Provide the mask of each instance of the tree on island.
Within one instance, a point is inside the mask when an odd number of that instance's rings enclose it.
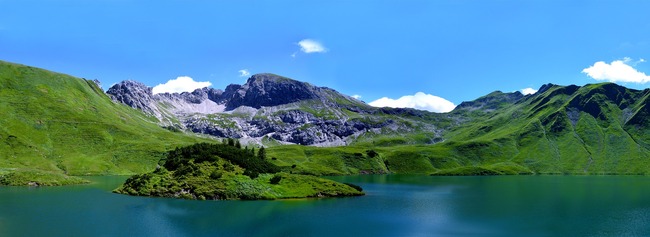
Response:
[[[264,147],[261,147],[258,151],[258,155],[257,153],[258,158],[264,160],[262,159],[266,159],[266,152]]]

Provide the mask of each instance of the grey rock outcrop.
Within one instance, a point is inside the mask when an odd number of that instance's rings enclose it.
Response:
[[[114,85],[106,92],[113,100],[143,111],[144,112],[150,114],[156,114],[152,105],[154,101],[152,92],[151,88],[137,81],[127,80],[128,81],[123,81]]]
[[[241,106],[247,106],[259,109],[263,106],[268,106],[266,107],[281,105],[305,100],[316,99],[320,97],[318,92],[319,88],[308,84],[272,74],[257,74],[250,77],[244,85],[240,87],[234,86],[226,88],[228,95],[232,95],[226,104],[226,109],[231,110]],[[228,89],[235,91],[228,91]]]
[[[436,131],[435,127],[424,123],[420,119],[433,113],[410,109],[375,108],[351,97],[343,95],[332,89],[313,85],[272,74],[265,73],[251,76],[244,85],[231,84],[224,90],[209,88],[198,89],[192,92],[152,94],[152,89],[141,83],[130,81],[124,81],[113,86],[107,92],[114,101],[122,103],[157,117],[161,121],[161,125],[179,127],[191,132],[206,134],[218,137],[230,137],[260,142],[265,138],[271,138],[283,143],[324,146],[345,145],[364,133],[371,132],[376,134],[408,132],[417,129],[424,129],[428,131]],[[386,116],[392,116],[399,119],[387,119]]]

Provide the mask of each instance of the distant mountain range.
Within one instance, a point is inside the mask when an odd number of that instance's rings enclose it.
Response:
[[[170,117],[162,117],[166,121],[181,121],[173,125],[183,129],[224,137],[250,138],[263,144],[268,138],[284,144],[290,143],[325,146],[355,144],[359,137],[370,139],[399,134],[405,137],[419,135],[420,140],[405,141],[400,144],[431,144],[447,141],[436,146],[449,147],[447,157],[457,157],[460,166],[485,164],[494,161],[507,161],[524,167],[535,173],[628,173],[632,174],[645,173],[650,169],[650,145],[648,123],[650,112],[647,102],[650,90],[633,90],[611,83],[594,84],[583,86],[562,86],[550,84],[543,85],[536,94],[523,96],[520,92],[506,93],[496,91],[473,101],[463,102],[450,113],[434,113],[409,109],[375,108],[355,99],[328,88],[323,88],[271,74],[253,75],[244,85],[230,85],[223,91],[205,88],[190,93],[153,95],[151,106],[143,111],[164,111],[163,107],[172,111]],[[124,87],[124,82],[113,87],[107,92],[119,101],[123,94],[112,93],[114,88]],[[206,114],[203,106],[187,106],[206,103],[213,104]],[[169,97],[174,101],[187,101],[182,105],[171,103]],[[177,108],[199,108],[194,110]]]
[[[439,129],[428,121],[427,117],[436,117],[434,113],[409,109],[375,108],[349,96],[341,94],[333,89],[317,86],[276,75],[267,73],[252,75],[244,85],[231,84],[224,90],[209,88],[198,89],[190,93],[176,93],[152,94],[152,89],[139,82],[131,81],[124,81],[114,85],[106,92],[113,100],[143,111],[159,119],[161,125],[224,138],[229,137],[242,139],[248,143],[267,144],[295,144],[325,146],[337,146],[349,144],[361,135],[380,134],[399,134],[417,132],[431,132],[431,143],[437,140],[442,140]]]
[[[543,85],[536,94],[506,93],[496,91],[472,101],[464,102],[448,113],[435,113],[412,109],[376,108],[329,88],[320,87],[272,74],[252,75],[244,85],[230,85],[224,90],[202,88],[189,93],[153,94],[151,88],[134,81],[120,82],[104,92],[92,81],[27,66],[0,61],[0,167],[0,185],[7,174],[21,173],[25,179],[38,179],[43,172],[54,176],[140,173],[153,169],[165,152],[176,147],[201,142],[213,142],[215,138],[238,138],[244,145],[265,146],[276,165],[293,166],[297,173],[328,174],[383,173],[416,173],[448,175],[473,174],[648,174],[650,170],[650,108],[648,103],[650,90],[636,90],[610,83],[603,83],[578,86]],[[308,147],[290,144],[313,145]]]

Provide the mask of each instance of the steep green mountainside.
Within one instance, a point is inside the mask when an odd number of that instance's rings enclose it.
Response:
[[[455,157],[467,159],[468,165],[487,164],[506,161],[522,165],[537,173],[602,174],[647,174],[650,170],[650,145],[650,135],[647,121],[649,113],[648,97],[650,93],[648,89],[642,91],[630,89],[611,83],[602,83],[583,86],[569,86],[545,85],[536,94],[525,97],[510,106],[505,107],[492,114],[488,118],[468,123],[447,134],[448,141],[439,145],[451,148]]]
[[[650,174],[650,107],[648,103],[650,90],[633,90],[611,83],[602,83],[583,86],[561,86],[549,84],[542,86],[536,94],[524,96],[518,93],[495,92],[475,100],[461,104],[452,112],[445,114],[452,125],[444,134],[444,141],[431,145],[419,144],[407,144],[402,137],[379,137],[359,141],[348,147],[321,148],[292,146],[273,147],[269,151],[269,155],[277,158],[278,163],[296,164],[296,170],[326,174],[382,173],[413,173],[447,175],[533,174]],[[367,151],[373,151],[377,155],[370,157]],[[417,137],[415,132],[406,136]]]
[[[29,175],[25,179],[39,179],[40,171],[63,177],[65,175],[131,174],[153,169],[164,151],[183,145],[206,140],[190,135],[168,131],[157,125],[155,118],[151,118],[138,111],[118,103],[112,102],[93,81],[81,79],[32,67],[0,61],[0,144],[0,176],[18,172]]]
[[[562,86],[546,84],[534,95],[494,92],[473,101],[461,103],[454,111],[441,114],[409,109],[373,108],[327,88],[319,88],[269,74],[264,74],[265,79],[253,78],[250,83],[224,92],[205,90],[192,94],[160,96],[186,101],[177,105],[191,105],[190,101],[210,102],[213,107],[222,101],[213,98],[228,98],[228,92],[246,90],[236,102],[246,104],[256,103],[258,87],[268,92],[280,88],[294,88],[273,83],[304,85],[310,88],[305,96],[293,99],[287,104],[261,104],[256,108],[245,105],[223,113],[188,115],[188,122],[213,132],[236,131],[234,124],[245,125],[246,131],[259,135],[249,146],[266,145],[270,162],[295,174],[335,175],[377,173],[395,173],[457,175],[496,174],[650,174],[650,119],[649,90],[634,90],[610,83]],[[24,185],[29,183],[47,185],[78,183],[83,181],[66,175],[131,174],[152,171],[165,152],[180,146],[212,140],[179,131],[175,128],[163,129],[157,118],[111,100],[94,82],[23,65],[0,62],[0,155],[0,184]],[[286,145],[286,141],[301,143],[316,138],[319,142],[344,141],[347,146],[325,147]],[[122,93],[123,97],[142,105],[137,93]],[[133,88],[146,92],[146,86],[135,87],[123,84],[124,91]],[[210,123],[201,123],[203,119],[215,120]]]

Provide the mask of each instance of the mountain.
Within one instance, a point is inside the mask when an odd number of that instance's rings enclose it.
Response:
[[[648,174],[650,170],[650,157],[648,117],[648,98],[650,90],[635,90],[611,83],[601,83],[582,86],[571,85],[563,86],[548,84],[542,86],[536,94],[524,96],[516,100],[500,103],[500,109],[478,116],[473,120],[458,127],[446,134],[447,142],[436,145],[448,150],[447,155],[462,161],[463,166],[493,168],[506,173],[513,172],[524,172],[558,174]],[[453,113],[468,113],[460,105]]]
[[[134,81],[125,81],[112,86],[105,94],[96,82],[18,64],[0,62],[0,142],[0,184],[61,184],[83,182],[66,175],[130,174],[151,171],[166,152],[180,146],[213,141],[214,136],[236,138],[249,147],[266,146],[270,162],[295,174],[340,175],[366,173],[398,173],[452,175],[497,174],[650,174],[650,104],[650,89],[636,90],[610,83],[589,84],[584,86],[545,84],[533,95],[496,91],[472,101],[463,102],[449,113],[434,113],[412,109],[376,108],[329,88],[320,87],[272,74],[255,74],[243,85],[230,85],[224,90],[204,88],[188,93],[153,94],[151,88]]]
[[[99,87],[96,82],[27,66],[0,61],[0,110],[3,114],[0,118],[0,182],[9,174],[14,175],[14,179],[35,179],[44,182],[51,179],[53,185],[60,181],[64,183],[69,181],[65,175],[131,174],[153,169],[164,151],[172,149],[181,144],[188,144],[209,140],[195,135],[169,131],[160,127],[155,120],[138,111],[118,103],[114,103]]]
[[[536,94],[528,95],[496,91],[472,101],[462,103],[449,113],[441,114],[445,119],[436,118],[427,120],[437,127],[446,128],[441,132],[442,140],[433,144],[410,144],[395,136],[377,136],[367,140],[360,139],[347,147],[326,147],[282,146],[269,149],[269,156],[278,158],[282,164],[286,161],[280,157],[292,156],[289,162],[298,163],[297,172],[333,175],[367,173],[395,173],[449,175],[543,174],[650,174],[650,108],[649,101],[650,89],[636,90],[610,83],[562,86],[551,84],[543,85]]]
[[[451,112],[440,114],[408,109],[374,108],[328,88],[322,88],[272,74],[253,75],[244,85],[230,85],[223,91],[205,88],[192,93],[165,94],[165,98],[201,94],[209,90],[216,91],[210,96],[200,96],[223,110],[213,114],[187,110],[182,113],[172,113],[180,123],[174,125],[191,131],[225,137],[236,137],[264,143],[299,144],[323,146],[348,145],[359,149],[324,148],[323,152],[303,147],[297,149],[286,147],[274,148],[282,155],[288,148],[305,156],[303,172],[321,174],[346,174],[358,172],[384,173],[389,172],[453,174],[500,174],[531,173],[570,174],[646,174],[650,169],[647,160],[650,156],[648,122],[650,111],[647,104],[648,90],[639,91],[608,83],[575,86],[543,85],[534,95],[524,95],[518,92],[508,93],[496,91],[472,101],[463,102]],[[364,153],[369,148],[379,153],[386,164],[372,167],[358,164],[348,167],[349,162],[325,164],[320,160],[343,159]],[[155,98],[151,104],[171,104]],[[326,150],[337,156],[324,155]]]
[[[602,83],[582,86],[562,86],[550,84],[542,86],[538,92],[533,95],[521,96],[500,96],[505,100],[496,103],[498,108],[477,119],[462,125],[445,135],[447,141],[438,145],[451,149],[448,155],[464,160],[467,165],[491,165],[504,162],[525,167],[535,173],[574,174],[647,174],[650,170],[650,130],[648,119],[650,89],[640,90],[629,89],[612,83]],[[467,112],[466,106],[459,106],[453,113]],[[507,100],[516,97],[520,99]]]
[[[132,81],[123,81],[111,87],[107,92],[113,99],[156,117],[162,126],[171,126],[184,130],[225,138],[237,138],[249,143],[268,145],[275,144],[296,144],[322,146],[346,145],[356,140],[359,136],[413,133],[413,132],[428,133],[430,142],[440,141],[440,128],[429,122],[429,117],[441,116],[430,112],[407,109],[375,108],[351,97],[341,94],[330,88],[316,86],[273,74],[265,73],[251,76],[244,85],[231,84],[223,90],[208,88],[198,89],[190,93],[171,93],[153,94],[151,89],[140,83]]]

